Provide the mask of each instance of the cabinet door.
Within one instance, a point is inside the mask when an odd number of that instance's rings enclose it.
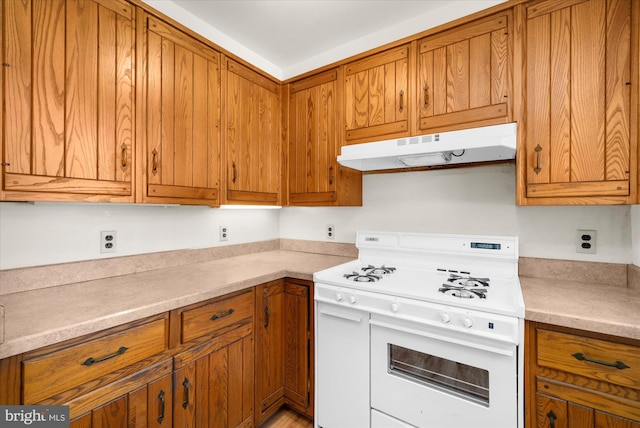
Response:
[[[139,46],[144,82],[142,90],[145,110],[143,139],[146,161],[143,167],[142,202],[163,203],[197,204],[215,206],[219,205],[220,105],[220,54],[204,44],[154,17],[140,13],[146,26],[140,30],[143,43]]]
[[[311,370],[312,364],[311,357],[312,353],[310,303],[310,286],[298,284],[291,282],[285,282],[285,314],[286,312],[284,331],[285,348],[284,359],[284,374],[285,396],[288,404],[313,418],[311,402],[312,379]]]
[[[226,192],[223,199],[225,203],[250,204],[280,204],[280,184],[281,180],[280,169],[281,148],[280,121],[280,85],[266,78],[230,59],[226,59],[225,85],[226,89],[225,107],[226,175]]]
[[[172,427],[172,389],[171,376],[167,375],[96,408],[70,422],[70,428],[96,428],[127,427],[131,428]]]
[[[134,6],[122,0],[98,0],[70,1],[61,0],[33,1],[3,1],[4,68],[2,180],[3,200],[19,200],[134,201],[132,188],[134,103],[133,97]]]
[[[511,92],[511,69],[512,59],[509,47],[509,24],[512,15],[507,11],[419,40],[417,95],[419,118],[419,129],[423,132],[458,129],[509,122],[511,118],[510,98]]]
[[[283,354],[284,348],[284,303],[285,297],[283,280],[278,280],[257,286],[256,301],[256,351],[257,355],[256,362],[256,403],[257,425],[261,423],[274,413],[284,402],[284,358]]]
[[[289,84],[289,97],[288,112],[289,116],[288,179],[288,204],[300,206],[327,205],[362,205],[361,179],[361,172],[341,167],[337,161],[342,139],[338,132],[339,127],[338,104],[338,84],[343,69],[335,69]]]
[[[536,426],[539,428],[640,428],[640,422],[635,422],[631,420],[566,401],[548,396],[537,392],[536,397]]]
[[[345,86],[344,115],[346,132],[345,136],[348,143],[371,141],[375,139],[386,139],[408,135],[409,127],[408,122],[409,98],[408,89],[409,74],[408,65],[410,45],[404,45],[359,60],[345,65]]]
[[[254,416],[254,345],[251,322],[193,347],[185,352],[174,357],[174,374],[173,413],[174,427],[228,427],[253,426]]]
[[[635,199],[636,164],[630,162],[637,147],[637,121],[632,119],[630,111],[637,111],[637,48],[632,49],[631,35],[637,33],[639,3],[629,0],[576,0],[562,2],[554,1],[532,2],[525,7],[526,21],[524,52],[526,79],[526,118],[523,136],[525,152],[520,172],[526,182],[521,188],[523,201],[533,204],[558,204],[633,203]]]

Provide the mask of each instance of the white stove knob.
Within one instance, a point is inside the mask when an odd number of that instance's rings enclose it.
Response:
[[[451,315],[445,312],[444,312],[440,314],[440,320],[445,324],[449,323],[451,320]]]
[[[392,303],[391,306],[391,311],[395,313],[398,312],[399,308],[399,307],[398,303]]]
[[[357,301],[356,296],[352,295],[349,298],[349,302],[353,305],[357,303]]]
[[[335,295],[335,299],[339,302],[343,300],[343,296],[342,293],[337,292]]]
[[[473,326],[473,320],[471,318],[467,317],[466,316],[463,320],[463,324],[465,326],[463,327],[470,328]]]

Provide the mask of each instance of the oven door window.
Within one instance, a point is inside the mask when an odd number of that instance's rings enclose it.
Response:
[[[429,386],[433,388],[456,396],[484,406],[489,408],[489,372],[485,370],[396,345],[388,343],[388,372],[403,378]]]

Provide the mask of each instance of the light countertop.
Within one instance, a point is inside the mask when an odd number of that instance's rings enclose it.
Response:
[[[124,275],[9,294],[0,296],[0,306],[4,306],[4,341],[0,346],[0,359],[136,320],[285,277],[312,280],[313,273],[352,260],[348,257],[282,250],[273,250]],[[520,277],[528,320],[542,322],[640,340],[640,292],[627,287],[526,277]]]
[[[4,295],[0,297],[0,304],[5,308],[4,341],[0,346],[0,359],[164,312],[274,280],[286,277],[311,280],[313,273],[352,260],[348,257],[279,250],[275,250],[119,276]]]

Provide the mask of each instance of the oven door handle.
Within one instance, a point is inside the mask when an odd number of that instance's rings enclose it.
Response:
[[[339,313],[331,311],[326,308],[320,310],[320,314],[326,315],[346,320],[351,321],[358,323],[362,322],[363,319],[362,316],[356,315]]]
[[[509,350],[475,343],[468,341],[459,340],[441,335],[426,332],[402,326],[401,327],[396,325],[372,319],[368,322],[372,325],[420,336],[437,340],[444,342],[453,343],[461,346],[474,348],[496,354],[504,355],[510,357],[514,355],[513,350]]]

